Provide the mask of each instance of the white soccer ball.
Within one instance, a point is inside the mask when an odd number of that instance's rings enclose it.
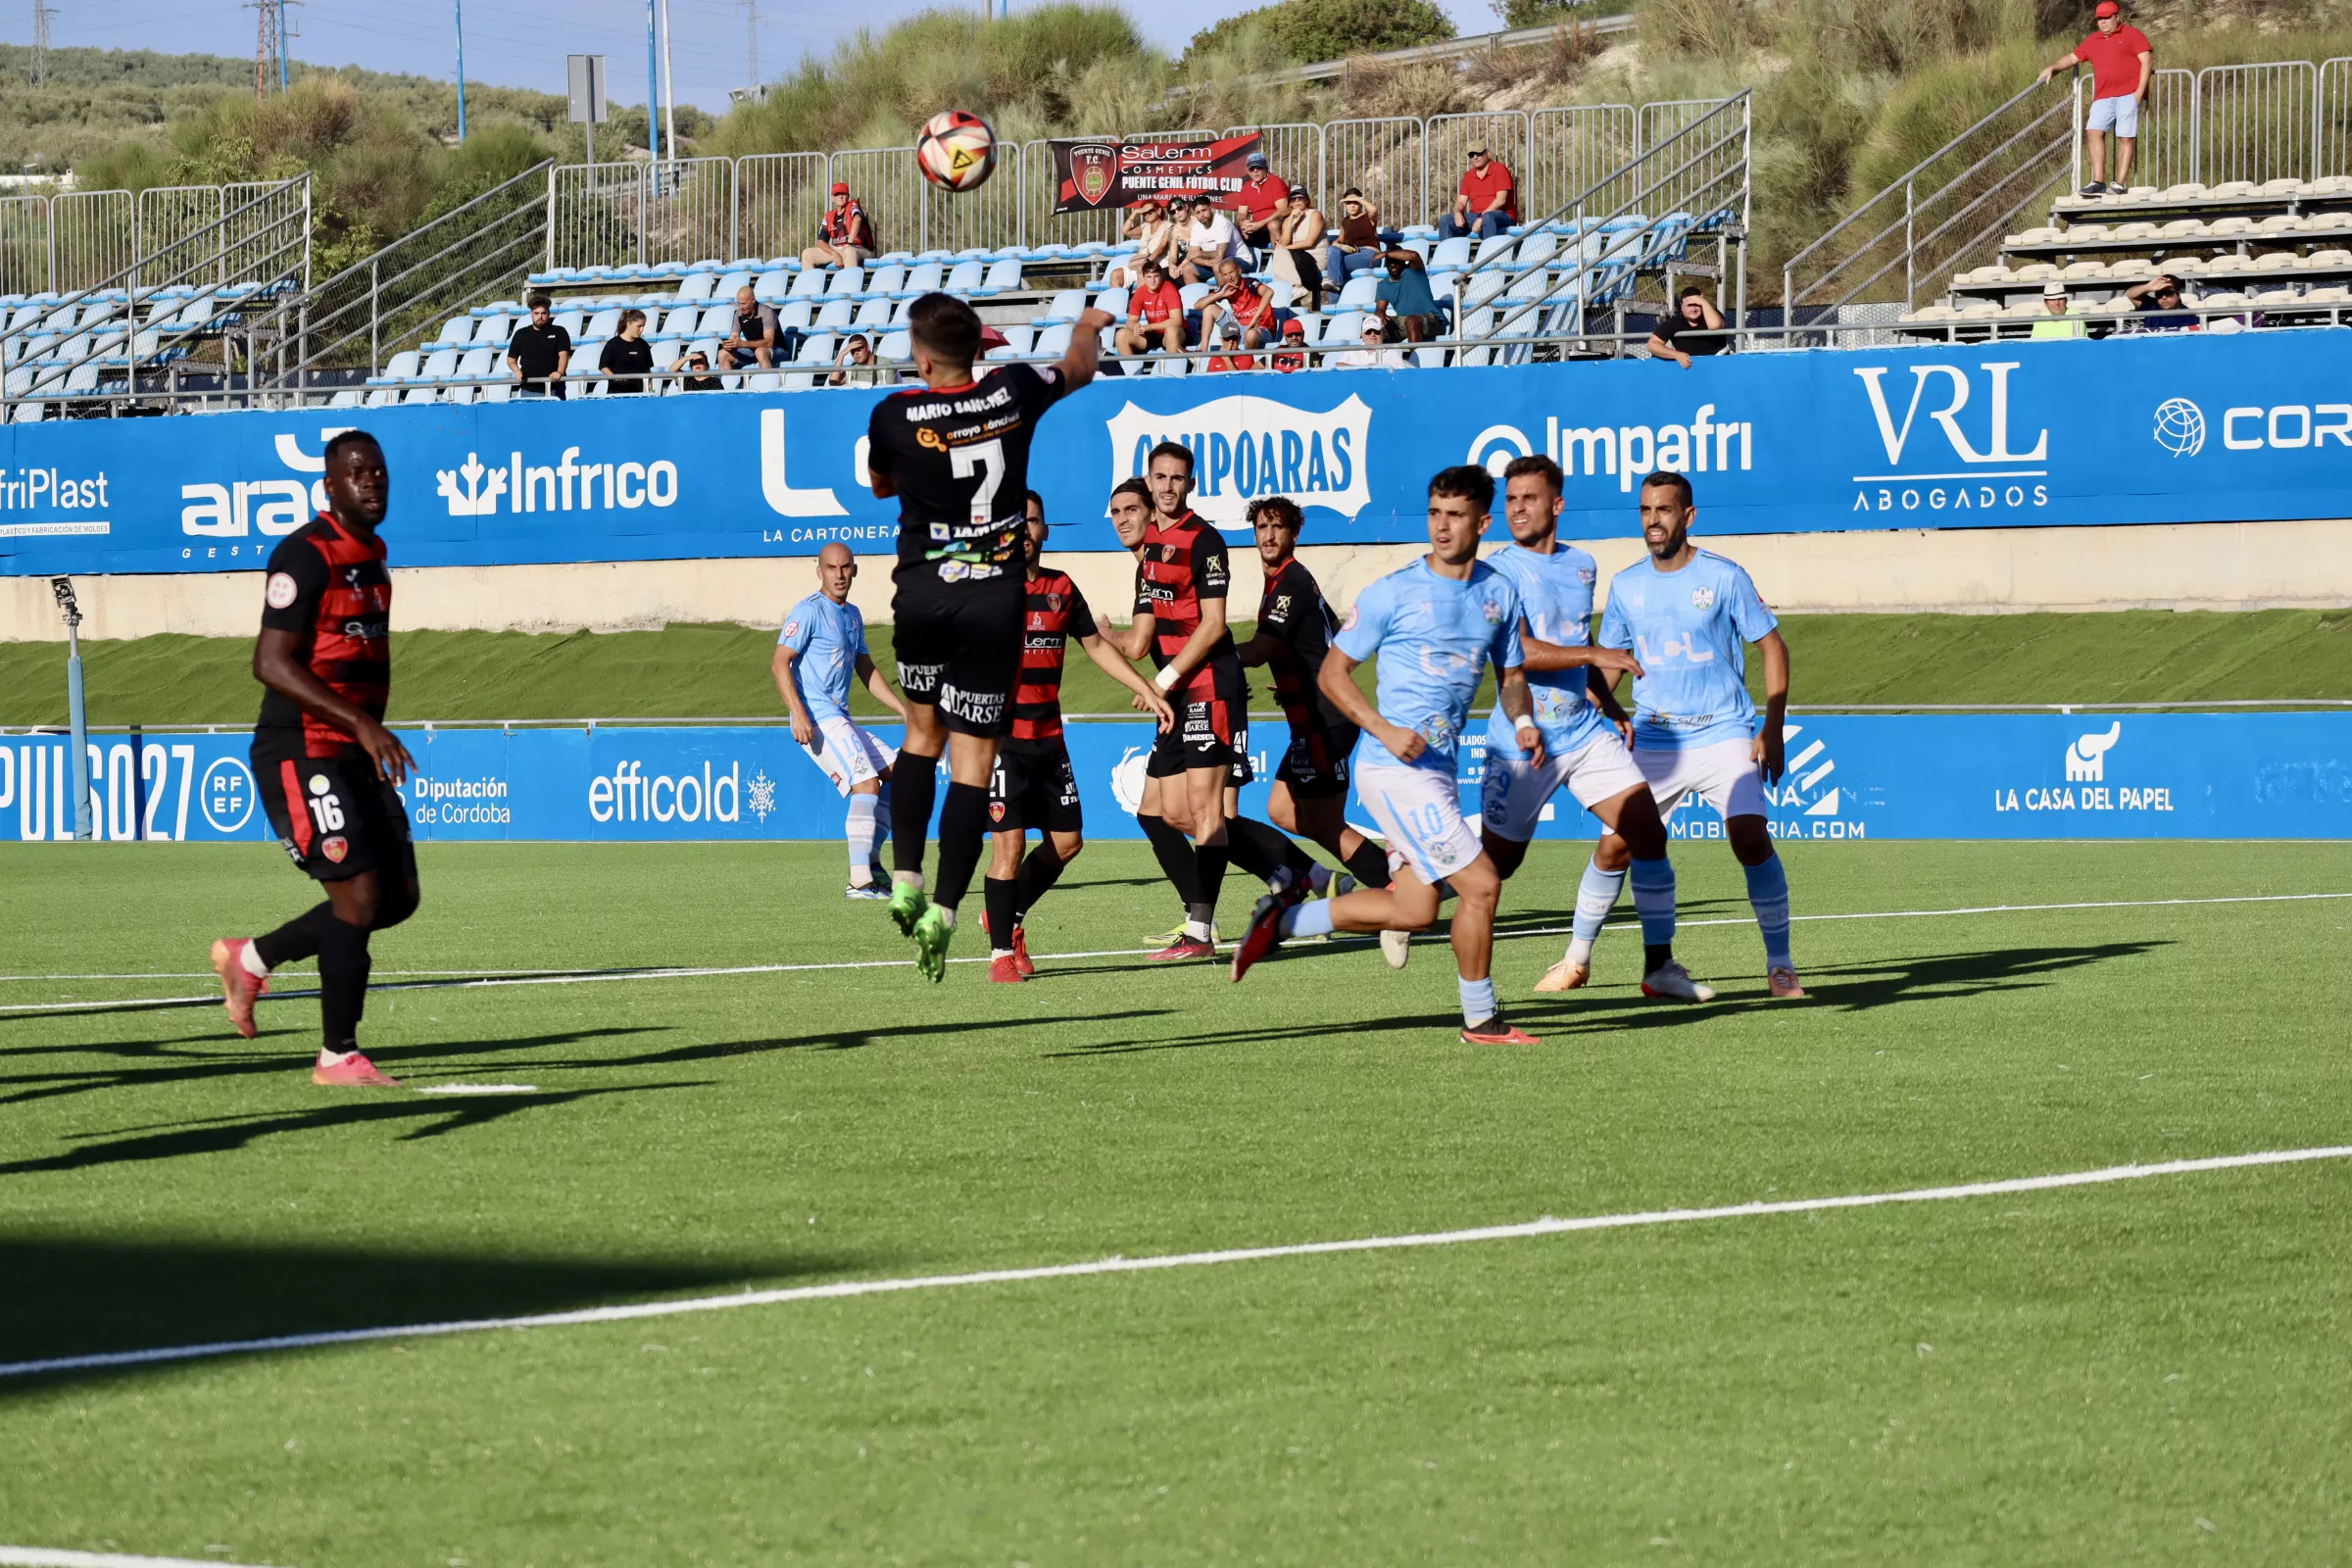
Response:
[[[993,172],[997,141],[990,126],[979,116],[960,110],[948,110],[934,116],[921,129],[915,150],[918,167],[927,180],[948,190],[962,193],[978,189]]]

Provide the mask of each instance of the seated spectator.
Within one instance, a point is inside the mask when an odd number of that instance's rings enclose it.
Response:
[[[1411,363],[1408,350],[1387,346],[1385,333],[1380,318],[1367,317],[1364,322],[1359,347],[1327,357],[1327,367],[1340,368],[1403,368]]]
[[[776,350],[782,337],[774,308],[757,301],[752,285],[747,284],[737,290],[731,334],[719,344],[722,367],[739,370],[755,365],[762,368],[774,368]]]
[[[1229,316],[1221,323],[1218,334],[1222,352],[1209,356],[1204,368],[1211,372],[1223,372],[1254,368],[1254,357],[1238,351],[1244,346],[1241,326]]]
[[[1237,215],[1237,226],[1242,240],[1262,255],[1272,244],[1272,225],[1275,218],[1286,210],[1289,191],[1288,183],[1270,173],[1267,160],[1262,152],[1252,152],[1245,160],[1247,174],[1239,190],[1234,193],[1231,204]]]
[[[1450,213],[1439,220],[1439,233],[1445,238],[1472,235],[1481,239],[1501,233],[1518,220],[1515,181],[1508,168],[1482,147],[1469,150],[1467,171],[1461,176]]]
[[[839,267],[861,266],[880,249],[873,224],[861,206],[852,198],[847,183],[833,183],[829,205],[820,217],[818,241],[801,253],[804,267]]]
[[[1228,318],[1239,326],[1245,346],[1254,349],[1266,346],[1275,334],[1275,308],[1271,291],[1245,274],[1239,262],[1229,259],[1217,265],[1217,288],[1201,300],[1200,307],[1202,341],[1207,341],[1218,332],[1219,318]]]
[[[2148,280],[2126,289],[2126,297],[2133,306],[2136,323],[2142,331],[2198,330],[2201,324],[2196,313],[2185,308],[2179,279],[2171,274],[2159,273]]]
[[[1214,281],[1217,264],[1240,253],[1241,241],[1231,221],[1207,197],[1201,197],[1193,205],[1191,224],[1184,230],[1185,256],[1178,269],[1180,283]]]
[[[1132,286],[1145,263],[1157,262],[1164,275],[1184,255],[1183,235],[1177,223],[1171,220],[1168,205],[1156,197],[1146,197],[1131,206],[1122,224],[1122,237],[1136,242],[1138,249],[1105,275],[1106,287]]]
[[[836,368],[825,384],[836,387],[877,385],[882,377],[882,368],[877,365],[870,340],[862,333],[852,333],[837,354]]]
[[[1379,236],[1379,216],[1376,206],[1354,186],[1343,192],[1341,216],[1328,247],[1324,271],[1334,289],[1341,288],[1356,273],[1375,270],[1386,247]]]
[[[650,372],[654,366],[652,346],[642,339],[647,317],[642,310],[632,308],[623,311],[619,318],[618,335],[606,343],[599,357],[599,369],[609,377],[607,392],[613,395],[641,394],[647,387],[641,372]]]
[[[506,364],[516,379],[519,396],[551,396],[562,400],[565,395],[564,375],[573,347],[566,328],[551,322],[552,297],[543,291],[531,293],[525,301],[530,315],[526,324],[514,330],[509,340]]]
[[[1723,317],[1701,287],[1686,286],[1678,299],[1676,314],[1661,318],[1644,345],[1648,353],[1655,359],[1672,359],[1685,368],[1690,368],[1693,358],[1728,353],[1732,347]]]
[[[710,363],[706,355],[698,350],[689,350],[673,363],[673,371],[683,371],[680,381],[681,390],[689,392],[723,391],[723,384],[718,377],[710,373]]]
[[[1156,346],[1167,353],[1181,353],[1185,347],[1185,315],[1180,291],[1156,260],[1141,263],[1137,281],[1129,295],[1127,317],[1114,333],[1114,350],[1121,356],[1148,354],[1156,339]]]
[[[1281,339],[1282,351],[1270,355],[1268,363],[1273,369],[1287,373],[1307,368],[1305,322],[1295,317],[1283,322]]]
[[[1291,186],[1283,209],[1274,216],[1272,225],[1269,272],[1294,284],[1303,295],[1302,310],[1320,311],[1324,282],[1316,251],[1327,235],[1327,224],[1304,186]]]
[[[1385,340],[1419,342],[1435,339],[1446,330],[1446,319],[1437,307],[1422,259],[1416,252],[1398,248],[1384,252],[1382,260],[1387,276],[1376,285],[1376,314]]]
[[[2087,327],[2083,320],[2069,314],[2070,301],[2065,285],[2057,279],[2050,279],[2043,284],[2042,299],[2045,316],[2034,322],[2029,338],[2035,341],[2083,339],[2087,337]]]

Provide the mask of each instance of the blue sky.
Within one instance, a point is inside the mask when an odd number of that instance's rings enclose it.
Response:
[[[465,0],[467,79],[559,92],[564,89],[564,56],[572,52],[608,54],[615,101],[644,102],[645,0],[564,0],[561,6],[524,0]],[[306,0],[292,9],[296,58],[326,65],[352,64],[449,78],[453,74],[452,0]],[[52,0],[57,14],[51,24],[52,44],[250,56],[255,45],[256,13],[229,0]],[[678,102],[724,110],[727,90],[748,80],[746,9],[740,0],[670,0],[675,89]],[[760,0],[759,58],[762,75],[773,77],[808,52],[824,53],[840,35],[925,8],[914,0]],[[1173,51],[1207,24],[1264,0],[1204,0],[1193,5],[1133,7],[1148,36]],[[1498,25],[1485,0],[1441,0],[1463,33],[1481,32]],[[16,5],[0,20],[0,42],[29,43],[29,6]]]

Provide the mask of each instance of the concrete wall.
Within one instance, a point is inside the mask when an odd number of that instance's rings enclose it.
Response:
[[[1748,566],[1767,600],[1783,612],[2005,612],[2131,609],[2231,610],[2352,606],[2352,522],[2318,520],[2148,526],[1861,532],[1710,537],[1703,542]],[[814,588],[811,559],[755,559],[396,570],[396,628],[548,631],[651,629],[672,622],[776,623],[786,606]],[[87,637],[122,640],[162,633],[241,637],[254,631],[261,591],[259,571],[77,578]],[[1419,555],[1418,546],[1308,546],[1301,554],[1336,602],[1347,605],[1362,585]],[[0,577],[0,641],[64,639],[46,578]],[[1123,620],[1132,587],[1132,562],[1121,554],[1053,556],[1102,611]],[[862,557],[854,598],[872,622],[889,620],[890,559]],[[1253,550],[1234,543],[1236,616],[1252,613],[1261,582]],[[1639,555],[1638,540],[1590,541],[1605,576]]]

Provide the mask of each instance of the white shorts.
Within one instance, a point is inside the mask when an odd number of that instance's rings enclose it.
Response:
[[[1358,767],[1354,781],[1358,797],[1369,810],[1387,842],[1393,864],[1400,851],[1422,881],[1432,885],[1465,867],[1483,852],[1480,838],[1461,814],[1457,785],[1452,774],[1408,767]]]
[[[1542,766],[1489,747],[1482,794],[1482,815],[1487,832],[1524,844],[1532,839],[1545,804],[1563,784],[1586,809],[1647,781],[1613,728],[1601,731],[1592,742],[1565,756],[1546,756]]]
[[[874,779],[895,760],[897,751],[845,717],[837,715],[816,719],[817,737],[802,749],[824,771],[845,798],[856,785]]]
[[[2128,95],[2096,99],[2091,103],[2085,122],[2085,129],[2097,131],[2111,131],[2119,137],[2132,138],[2136,136],[2140,101],[2135,95]]]
[[[1735,739],[1687,750],[1655,750],[1637,748],[1631,757],[1650,786],[1662,818],[1670,814],[1687,795],[1695,795],[1712,807],[1727,820],[1739,815],[1766,815],[1768,807],[1750,739]]]

